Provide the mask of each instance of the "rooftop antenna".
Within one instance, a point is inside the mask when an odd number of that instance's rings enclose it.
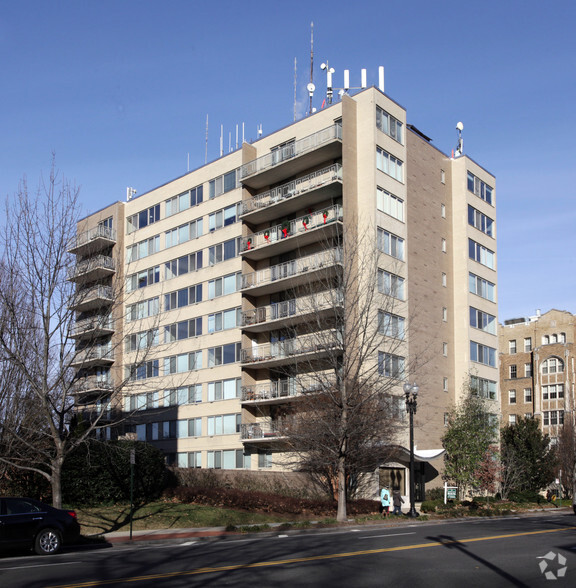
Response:
[[[294,107],[293,118],[294,122],[296,121],[297,113],[297,60],[295,56],[294,63]]]
[[[263,132],[262,129],[262,124],[259,124],[257,128],[257,135],[259,139],[261,137]]]
[[[310,67],[310,81],[308,85],[307,84],[307,89],[309,93],[309,115],[313,114],[313,108],[312,104],[313,100],[313,95],[315,90],[315,86],[313,82],[313,22],[311,22],[311,44]]]
[[[137,192],[137,190],[131,187],[127,187],[126,192],[127,190],[127,194],[126,198],[128,202],[129,201],[134,197]]]
[[[327,78],[327,96],[328,104],[332,104],[333,93],[332,82],[332,74],[335,73],[335,69],[330,67],[329,66],[328,59],[326,62],[321,64],[321,69],[326,70]]]
[[[456,128],[458,132],[458,143],[455,152],[455,156],[458,157],[462,155],[463,153],[463,145],[462,132],[464,127],[462,122],[458,122],[456,126]]]
[[[206,115],[206,146],[204,149],[204,164],[207,164],[208,162],[208,115]]]

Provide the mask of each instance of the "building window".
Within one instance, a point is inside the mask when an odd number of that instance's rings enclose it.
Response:
[[[209,181],[209,198],[212,199],[238,187],[238,179],[239,175],[238,170],[233,170],[223,175],[215,178]]]
[[[560,373],[564,372],[564,365],[563,361],[558,358],[552,357],[542,362],[541,373],[545,375],[548,374]]]
[[[195,384],[197,385],[187,386],[166,390],[164,394],[164,401],[163,403],[164,407],[175,406],[181,406],[195,404],[202,402],[202,384]]]
[[[542,386],[542,396],[543,400],[549,400],[564,399],[564,384],[555,384],[553,385]]]
[[[445,170],[440,170],[441,174],[441,183],[444,184],[445,184]],[[443,204],[442,206],[444,206]]]
[[[565,424],[564,423],[564,411],[559,411],[553,410],[555,411],[545,411],[541,414],[543,414],[543,426],[561,425]]]
[[[444,287],[447,287],[447,274],[443,272],[442,275],[441,279],[443,288]]]
[[[528,338],[524,338],[524,351],[526,352],[530,352],[532,349],[532,341],[531,337],[526,337]]]
[[[378,330],[380,334],[397,339],[404,339],[405,333],[405,321],[404,317],[396,315],[379,310],[378,313]]]
[[[210,402],[233,399],[241,397],[241,378],[232,378],[223,380],[208,382],[208,401]]]
[[[131,292],[142,288],[160,281],[160,266],[154,266],[154,267],[132,274],[127,277],[127,292]]]
[[[492,302],[496,302],[495,293],[495,284],[476,275],[472,273],[469,273],[469,291],[472,293]]]
[[[127,263],[133,262],[151,255],[160,251],[160,239],[159,234],[155,236],[144,240],[134,245],[127,247]]]
[[[404,260],[404,239],[389,232],[379,227],[377,228],[377,241],[378,249],[384,253],[400,260]]]
[[[164,343],[168,343],[198,336],[202,334],[202,317],[181,321],[164,327]]]
[[[404,290],[404,278],[388,272],[384,270],[378,269],[378,289],[380,293],[387,295],[400,300],[404,300],[405,293]]]
[[[236,257],[239,250],[239,239],[235,238],[213,246],[209,248],[209,265],[212,266],[223,261]]]
[[[508,418],[509,425],[513,425],[516,424],[517,420],[517,415],[515,414],[510,414]]]
[[[201,250],[196,252],[189,254],[183,256],[165,263],[165,280],[169,280],[182,275],[196,271],[202,268],[203,264],[203,252]]]
[[[443,322],[447,322],[448,318],[448,311],[446,307],[443,307],[442,310],[442,318]]]
[[[516,390],[509,390],[508,394],[509,396],[509,404],[516,404]]]
[[[212,367],[234,363],[240,361],[241,345],[240,343],[233,343],[211,348],[208,349],[208,367]]]
[[[447,242],[445,238],[442,238],[441,241],[441,251],[444,253],[448,252],[447,251]]]
[[[133,365],[128,367],[128,379],[133,380],[141,380],[159,376],[159,360],[155,360],[147,361],[139,365]]]
[[[150,317],[155,316],[159,313],[159,298],[155,297],[128,306],[127,309],[126,322],[130,322]]]
[[[469,258],[491,269],[495,269],[495,256],[494,252],[480,244],[469,238]]]
[[[139,229],[143,228],[160,220],[160,205],[158,204],[152,207],[135,214],[127,218],[127,233],[129,234]]]
[[[125,348],[126,352],[133,352],[139,350],[146,350],[159,344],[158,328],[128,335],[125,341]]]
[[[176,455],[176,466],[180,468],[201,468],[201,452],[178,452]]]
[[[441,204],[441,216],[442,218],[446,218],[446,206],[443,204]]]
[[[470,340],[470,351],[471,361],[477,362],[492,367],[496,367],[496,349]]]
[[[242,450],[227,450],[207,451],[207,467],[211,469],[250,469],[250,454],[246,453]]]
[[[198,284],[169,293],[164,296],[164,310],[168,311],[194,304],[202,301],[202,284]]]
[[[479,230],[489,236],[493,238],[493,220],[476,209],[470,205],[468,205],[468,224],[473,227]]]
[[[532,377],[532,367],[531,363],[525,363],[524,366],[524,377]]]
[[[241,308],[235,308],[211,314],[208,315],[208,332],[212,333],[224,330],[235,328],[241,324]]]
[[[203,186],[201,185],[169,199],[165,202],[165,216],[168,217],[188,209],[189,208],[195,206],[203,201]]]
[[[211,299],[236,292],[241,286],[241,273],[228,274],[228,275],[211,280],[208,283],[208,298]]]
[[[376,111],[376,124],[377,128],[401,144],[403,141],[403,123],[397,120],[397,119],[381,108],[377,106]]]
[[[378,352],[378,369],[380,374],[389,377],[399,379],[404,379],[405,358],[399,356],[382,352]]]
[[[470,376],[470,386],[473,391],[482,398],[486,398],[492,400],[497,400],[497,382],[475,376]]]
[[[220,415],[207,417],[207,436],[236,434],[240,432],[241,414],[228,414],[226,415]]]
[[[200,218],[165,232],[165,248],[169,248],[181,244],[198,237],[202,236],[203,232],[203,223],[202,218]]]
[[[164,358],[164,375],[179,373],[196,370],[202,368],[202,350],[194,352],[181,354]]]
[[[404,201],[398,197],[379,187],[377,187],[377,209],[401,221],[404,221]]]
[[[444,392],[448,392],[448,379],[449,378],[445,377],[443,379],[443,390]]]
[[[379,147],[377,147],[377,169],[383,172],[401,182],[403,181],[403,162]]]
[[[272,468],[272,454],[271,450],[259,449],[258,452],[258,468]]]
[[[443,355],[446,356],[448,355],[448,345],[445,341],[443,344]]]
[[[470,322],[470,326],[481,330],[491,334],[496,334],[496,317],[473,307],[470,307],[469,310]]]
[[[493,205],[493,189],[471,173],[472,172],[468,172],[467,177],[467,184],[468,190],[489,204]]]
[[[509,378],[512,379],[516,379],[517,377],[517,366],[515,365],[510,365],[509,368]]]
[[[223,209],[210,214],[208,218],[209,224],[209,231],[212,232],[226,226],[233,224],[238,220],[240,204],[234,204]]]
[[[531,403],[532,401],[532,389],[530,388],[525,388],[524,391],[524,402],[527,403]]]

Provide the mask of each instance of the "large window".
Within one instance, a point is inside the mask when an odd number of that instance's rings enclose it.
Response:
[[[379,147],[377,147],[377,169],[383,172],[401,182],[403,181],[403,162]]]
[[[470,292],[488,300],[492,302],[496,302],[495,293],[495,284],[472,273],[469,273],[469,290]]]
[[[560,411],[553,410],[555,411],[545,411],[541,414],[543,414],[543,426],[560,425],[564,425],[564,411],[560,410]]]
[[[194,352],[181,354],[164,358],[164,375],[179,373],[196,370],[202,368],[202,351],[201,350]]]
[[[404,358],[393,354],[382,352],[378,352],[378,369],[379,373],[387,377],[402,379],[404,378],[405,360]]]
[[[152,207],[135,214],[127,218],[127,233],[129,234],[139,229],[143,228],[160,220],[160,205],[158,204]]]
[[[238,170],[233,170],[209,181],[209,198],[212,199],[234,189],[239,186],[237,179],[239,175]]]
[[[378,329],[380,333],[386,336],[398,339],[404,339],[405,335],[405,319],[403,317],[380,310],[378,312]]]
[[[201,452],[178,452],[176,455],[176,466],[180,468],[201,468]]]
[[[495,269],[495,253],[484,246],[478,243],[471,239],[469,239],[469,257],[475,261],[491,269]]]
[[[377,128],[402,144],[403,141],[403,123],[397,120],[397,119],[381,108],[377,106],[376,111],[376,124]]]
[[[126,285],[127,292],[131,292],[136,290],[158,282],[160,281],[160,266],[155,266],[134,274],[128,275]]]
[[[377,244],[379,250],[400,260],[404,260],[404,239],[389,232],[379,227],[377,229]]]
[[[492,237],[493,235],[493,220],[476,209],[470,205],[468,205],[468,223],[475,228]]]
[[[495,400],[497,399],[497,383],[498,382],[475,376],[470,376],[470,383],[471,389],[477,393],[480,397]]]
[[[202,317],[181,321],[164,327],[164,342],[168,343],[189,338],[198,336],[202,334]]]
[[[165,247],[168,248],[181,244],[198,237],[202,236],[203,232],[203,223],[202,218],[200,218],[165,232]]]
[[[404,278],[381,269],[378,269],[378,289],[380,293],[387,295],[400,300],[404,300],[405,295],[404,288]]]
[[[564,372],[564,363],[561,359],[552,357],[546,360],[542,363],[541,370],[542,374],[551,374]]]
[[[376,207],[381,211],[401,221],[404,221],[404,200],[379,187],[376,191]]]
[[[470,323],[471,327],[476,328],[491,334],[496,334],[496,317],[492,315],[480,310],[473,307],[469,308],[470,319]]]
[[[209,231],[211,232],[234,223],[237,222],[239,214],[239,204],[234,204],[223,209],[210,214],[208,218],[209,220]]]
[[[201,185],[197,187],[171,198],[165,202],[165,215],[168,217],[183,211],[200,203],[203,201],[203,186]]]
[[[542,386],[542,400],[549,400],[564,399],[564,384],[555,384],[553,385]]]
[[[234,308],[208,315],[208,332],[211,333],[234,328],[240,325],[241,321],[241,308]]]
[[[159,297],[155,297],[127,306],[126,321],[129,322],[146,318],[157,315],[159,311]]]
[[[244,453],[244,450],[216,450],[216,451],[207,451],[207,467],[215,469],[250,469],[250,461],[251,457],[249,453]]]
[[[195,404],[202,402],[202,385],[200,384],[190,386],[186,386],[165,390],[163,396],[164,407],[173,406],[179,406]]]
[[[240,361],[241,345],[240,343],[233,343],[214,347],[208,349],[208,367],[211,367],[233,363]]]
[[[225,415],[207,416],[207,436],[220,435],[235,434],[240,432],[241,416],[240,414],[229,414]]]
[[[238,272],[214,279],[208,282],[208,298],[211,299],[236,292],[241,287],[241,273]]]
[[[165,263],[165,279],[167,280],[201,269],[203,264],[203,254],[201,249],[199,251],[189,254],[183,256]]]
[[[470,351],[471,361],[472,361],[493,367],[496,367],[496,356],[497,352],[495,348],[480,344],[474,341],[470,341]]]
[[[159,360],[152,360],[143,363],[139,365],[133,365],[128,367],[128,378],[131,380],[141,380],[159,376]]]
[[[214,401],[227,400],[241,397],[241,378],[231,378],[233,379],[228,379],[210,382],[208,384],[208,401]]]
[[[194,304],[202,301],[202,284],[199,284],[192,286],[175,291],[165,295],[164,298],[164,310],[168,311]]]
[[[239,250],[239,239],[235,238],[213,246],[209,248],[209,265],[211,266],[226,260],[236,257]]]
[[[468,172],[467,177],[467,182],[468,190],[489,204],[493,204],[493,192],[492,188],[475,176],[470,172]]]
[[[126,352],[131,352],[150,348],[158,345],[159,343],[158,329],[156,328],[145,331],[128,335],[125,341]]]
[[[159,234],[155,236],[144,240],[134,245],[127,247],[127,263],[139,260],[158,252],[160,249],[160,239]]]

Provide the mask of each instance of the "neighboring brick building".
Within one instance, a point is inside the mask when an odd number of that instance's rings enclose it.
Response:
[[[515,422],[519,416],[539,418],[543,431],[555,439],[564,421],[565,413],[574,411],[574,362],[575,316],[569,312],[552,309],[544,314],[538,313],[534,316],[524,319],[508,319],[500,329],[499,339],[501,404],[503,425]]]

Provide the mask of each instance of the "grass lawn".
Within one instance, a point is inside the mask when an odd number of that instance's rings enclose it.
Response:
[[[133,530],[172,529],[202,527],[218,527],[232,525],[237,526],[294,520],[294,516],[265,514],[256,512],[247,512],[215,507],[190,504],[166,502],[154,502],[135,508],[133,518]],[[81,527],[81,531],[84,536],[97,535],[117,531],[129,531],[130,519],[130,504],[118,504],[109,506],[82,507],[75,508]]]

